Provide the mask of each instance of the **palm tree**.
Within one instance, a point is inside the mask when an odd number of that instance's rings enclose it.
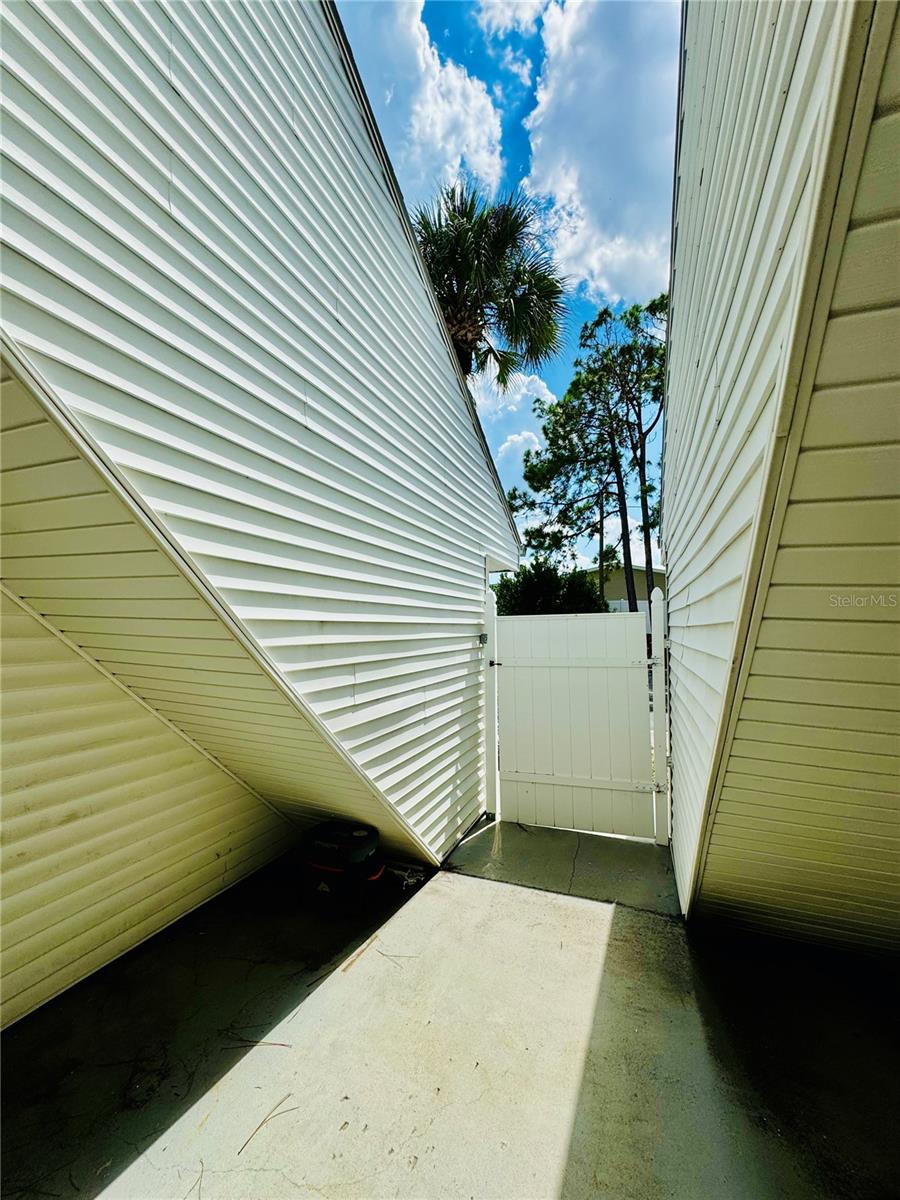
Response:
[[[521,191],[492,204],[484,199],[471,184],[459,182],[442,188],[432,203],[417,210],[413,218],[414,229],[462,371],[466,375],[483,370],[490,361],[496,365],[498,386],[505,387],[513,373],[525,368],[533,370],[560,351],[565,283],[540,235],[537,208]]]

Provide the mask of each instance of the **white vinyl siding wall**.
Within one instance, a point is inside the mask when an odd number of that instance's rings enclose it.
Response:
[[[786,509],[755,646],[713,822],[699,892],[699,910],[797,936],[855,942],[883,948],[900,946],[900,329],[900,30],[895,26],[851,214]]]
[[[9,376],[0,387],[2,430],[0,437],[0,517],[4,584],[123,684],[298,825],[335,815],[364,820],[378,827],[389,849],[420,856],[421,849],[390,808],[321,735],[291,699],[243,646],[151,536],[65,434],[48,417],[22,383]]]
[[[4,57],[7,329],[37,370],[149,505],[241,624],[437,856],[444,854],[485,802],[482,745],[484,556],[513,565],[517,545],[428,292],[323,8],[317,4],[15,4],[5,14]]]
[[[2,905],[3,1025],[8,1024],[277,855],[288,843],[290,825],[9,596],[0,597],[3,632],[2,646],[3,784],[2,833],[3,901]]]
[[[662,531],[666,558],[670,657],[673,856],[682,904],[686,906],[711,784],[714,744],[724,716],[725,689],[735,652],[736,622],[749,581],[747,569],[787,356],[815,199],[813,186],[840,28],[839,6],[827,3],[732,4],[707,2],[687,4],[672,282],[672,313],[665,436]]]

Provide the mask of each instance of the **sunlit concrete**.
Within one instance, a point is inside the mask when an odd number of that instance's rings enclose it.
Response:
[[[679,920],[656,912],[442,872],[382,923],[306,913],[285,882],[268,891],[258,876],[13,1028],[5,1038],[4,1163],[6,1196],[124,1197],[142,1200],[291,1197],[540,1200],[755,1200],[887,1196],[898,1153],[878,1132],[898,1116],[886,1018],[890,998],[884,985],[863,1019],[846,1012],[847,971],[843,959],[830,1000],[815,972],[830,972],[827,959],[808,976],[820,1004],[812,1016],[792,954],[774,967],[756,943],[691,945]],[[772,1002],[765,1012],[753,998],[754,980],[764,980]],[[804,1023],[781,1028],[794,1010]]]

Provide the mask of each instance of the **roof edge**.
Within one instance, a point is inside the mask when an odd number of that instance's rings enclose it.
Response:
[[[660,459],[659,502],[659,520],[658,541],[665,565],[664,516],[665,512],[665,462],[668,388],[669,384],[669,348],[672,324],[672,299],[674,290],[676,238],[676,214],[682,135],[682,117],[686,51],[687,13],[690,0],[681,0],[678,81],[675,114],[675,150],[673,163],[668,292],[669,297],[665,347],[665,366],[661,438],[662,444]]]
[[[391,198],[400,217],[403,230],[413,252],[415,261],[438,324],[472,423],[481,446],[517,547],[523,550],[523,541],[514,519],[465,377],[459,365],[446,324],[435,295],[433,285],[421,254],[399,184],[382,137],[337,8],[336,0],[320,0],[327,22],[336,42],[346,73],[383,172]]]

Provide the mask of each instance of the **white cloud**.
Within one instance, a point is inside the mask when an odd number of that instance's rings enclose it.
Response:
[[[575,285],[583,285],[591,298],[644,300],[667,285],[678,45],[678,9],[674,3],[553,0],[544,12],[542,35],[544,54],[535,107],[526,121],[532,155],[527,189],[548,201],[547,229],[563,271]]]
[[[412,207],[432,196],[438,184],[455,180],[464,171],[472,174],[491,195],[497,190],[503,173],[500,115],[483,81],[470,75],[463,66],[441,57],[422,19],[423,0],[374,4],[343,3],[340,10],[369,94],[375,102],[377,120],[402,182],[405,200]]]
[[[639,521],[632,517],[628,516],[629,534],[633,565],[643,569],[646,559],[644,551],[643,538],[639,530]],[[621,541],[621,525],[618,517],[608,517],[604,522],[604,532],[607,546]],[[657,544],[656,534],[651,534],[651,560],[655,566],[662,566],[661,552]],[[618,553],[621,560],[621,546]]]
[[[523,538],[530,528],[541,525],[543,521],[542,515],[538,512],[533,512],[522,511],[514,514],[514,521],[516,526]]]
[[[496,382],[497,374],[495,365],[490,363],[484,372],[469,377],[469,386],[481,419],[493,420],[506,413],[518,411],[524,404],[530,412],[534,399],[540,399],[548,403],[554,402],[556,398],[543,380],[537,375],[514,374],[510,380],[506,391],[501,391]]]
[[[442,62],[421,17],[421,6],[409,4],[403,8],[408,17],[414,17],[409,26],[416,43],[417,58],[422,78],[420,87],[413,100],[410,119],[411,156],[423,172],[436,170],[446,183],[458,178],[464,164],[492,193],[497,190],[503,170],[500,148],[501,129],[500,118],[482,80],[469,76],[464,68],[451,61]]]
[[[480,0],[476,19],[486,33],[502,36],[514,30],[523,34],[532,34],[548,0]]]
[[[502,444],[498,452],[498,459],[512,456],[521,457],[526,450],[536,451],[540,449],[541,443],[537,435],[532,430],[525,430],[509,435]]]
[[[525,88],[531,85],[532,66],[531,60],[522,51],[513,51],[511,47],[506,45],[501,60],[501,65],[515,76]]]
[[[632,562],[635,570],[644,570],[645,558],[643,540],[639,530],[639,521],[629,516],[629,527]],[[581,569],[594,569],[597,565],[597,539],[586,539],[580,544],[581,548],[576,550],[574,557],[574,565]],[[620,523],[617,517],[609,517],[603,522],[606,546],[617,545],[621,563]],[[651,536],[651,559],[654,567],[662,567],[661,552],[657,544],[656,535]],[[519,525],[520,531],[524,534],[527,526]],[[532,517],[530,524],[538,523]]]

